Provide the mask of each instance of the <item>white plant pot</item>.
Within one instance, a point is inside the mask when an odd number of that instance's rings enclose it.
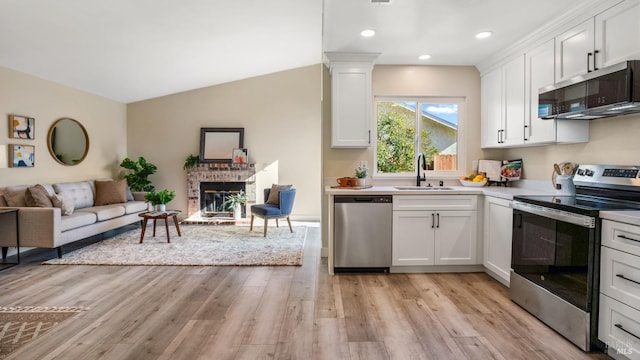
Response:
[[[366,178],[357,178],[356,181],[356,186],[365,186],[366,184]]]
[[[161,212],[165,212],[166,210],[166,204],[157,204],[156,207],[156,211]]]
[[[234,210],[234,219],[236,220],[240,220],[242,217],[242,213],[241,208],[240,206],[236,206]]]

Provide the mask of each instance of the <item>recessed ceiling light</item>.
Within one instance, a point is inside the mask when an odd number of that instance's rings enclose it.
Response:
[[[427,60],[431,58],[431,55],[425,54],[421,55],[417,58],[420,60]]]
[[[484,32],[480,32],[475,35],[476,38],[481,39],[487,38],[491,36],[492,34],[492,32],[490,31],[482,31]]]
[[[364,29],[366,30],[362,30],[360,34],[364,37],[371,37],[375,35],[375,30],[371,29]]]

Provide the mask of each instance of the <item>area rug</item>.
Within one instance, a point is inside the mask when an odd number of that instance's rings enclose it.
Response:
[[[0,359],[4,359],[19,348],[43,335],[63,321],[87,309],[80,307],[0,307]]]
[[[43,264],[58,265],[170,265],[207,266],[236,265],[249,266],[302,265],[303,249],[307,231],[307,226],[295,226],[292,234],[287,225],[276,228],[269,228],[267,237],[263,237],[262,228],[250,232],[248,226],[239,226],[181,225],[182,236],[178,237],[174,227],[170,227],[171,243],[167,243],[164,227],[159,227],[155,237],[151,237],[152,229],[147,229],[143,243],[139,244],[141,229],[134,229],[64,255],[61,259],[48,260]]]

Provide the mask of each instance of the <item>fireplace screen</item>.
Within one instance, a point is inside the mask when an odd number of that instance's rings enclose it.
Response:
[[[225,204],[225,200],[230,196],[245,190],[245,182],[212,182],[204,183],[200,183],[201,217],[232,217],[233,215],[234,209]],[[241,209],[243,218],[246,214],[246,207],[242,204]]]

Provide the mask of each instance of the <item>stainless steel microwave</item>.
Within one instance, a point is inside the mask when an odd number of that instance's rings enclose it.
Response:
[[[538,116],[543,119],[564,119],[589,120],[630,114],[640,112],[640,60],[632,60],[607,67],[558,83],[539,89],[539,99]]]

